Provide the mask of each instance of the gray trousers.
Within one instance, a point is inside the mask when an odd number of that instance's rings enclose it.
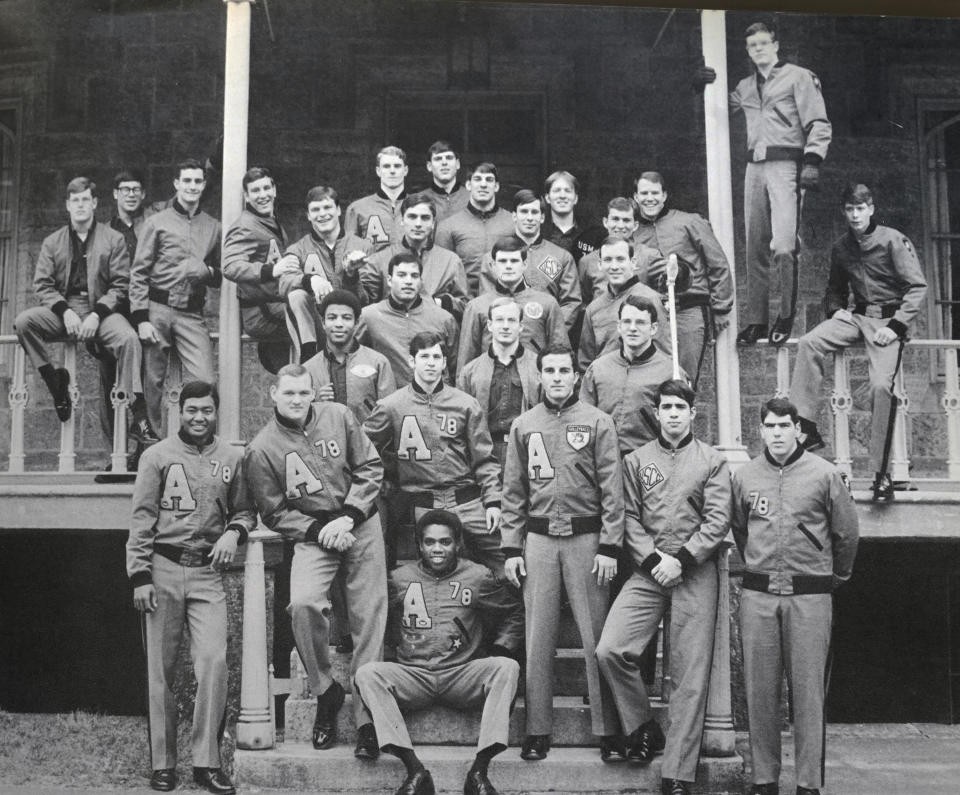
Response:
[[[114,313],[101,320],[96,337],[111,353],[117,361],[119,387],[132,399],[133,394],[144,392],[141,377],[141,346],[136,332],[123,315]],[[15,328],[20,343],[36,367],[51,363],[44,344],[49,341],[66,338],[66,329],[62,319],[49,308],[36,306],[26,309],[16,317]],[[82,321],[90,314],[91,308],[87,298],[71,297],[68,301],[69,307],[79,315]]]
[[[591,570],[599,543],[599,536],[594,533],[563,537],[527,534],[524,561],[527,574],[523,589],[526,618],[526,734],[531,735],[552,734],[554,664],[561,604],[561,584],[565,589],[583,644],[593,734],[600,736],[617,734],[617,717],[612,695],[600,675],[596,657],[596,645],[600,638],[608,606],[608,588],[599,586]]]
[[[164,399],[163,387],[167,372],[170,347],[175,349],[182,365],[184,381],[196,379],[211,381],[215,378],[215,373],[212,343],[202,314],[183,311],[150,300],[149,305],[149,321],[155,327],[161,343],[146,344],[143,349],[144,365],[144,393],[150,421],[155,429],[161,429],[161,410]]]
[[[801,416],[812,421],[816,421],[822,390],[825,354],[846,348],[859,341],[863,341],[868,359],[868,373],[872,400],[871,433],[869,455],[872,471],[879,472],[883,464],[883,451],[893,408],[894,383],[901,356],[901,344],[897,341],[885,346],[876,345],[872,339],[878,328],[887,324],[886,320],[853,314],[851,320],[844,320],[834,317],[823,321],[799,340],[789,397],[796,405]]]
[[[391,662],[370,662],[360,668],[355,676],[356,687],[372,719],[381,748],[388,746],[409,749],[413,747],[400,708],[422,709],[438,703],[461,709],[483,703],[483,709],[477,746],[479,751],[495,746],[507,747],[511,706],[515,696],[519,675],[519,664],[513,660],[501,656],[470,660],[462,665],[443,670],[433,670]]]
[[[597,652],[599,667],[612,692],[625,735],[631,733],[652,717],[647,689],[641,676],[641,654],[656,633],[667,606],[671,611],[669,630],[669,674],[671,678],[669,705],[669,722],[662,765],[662,777],[695,782],[702,737],[713,651],[718,593],[717,566],[711,560],[684,573],[682,584],[666,590],[646,573],[637,572],[626,582],[608,614]]]
[[[832,595],[816,594],[782,596],[743,589],[741,598],[740,617],[752,768],[751,782],[758,784],[778,782],[781,768],[781,681],[785,669],[793,703],[797,786],[817,789],[824,785],[825,729],[824,705],[826,665],[829,651],[832,620]]]
[[[321,695],[332,683],[329,639],[330,589],[340,568],[345,570],[346,607],[355,644],[352,665],[353,673],[365,663],[382,660],[387,614],[387,590],[385,574],[385,552],[379,516],[375,514],[353,530],[357,542],[345,552],[328,551],[313,543],[296,543],[291,569],[289,613],[296,645],[314,695]],[[354,709],[358,726],[370,720],[364,716],[361,700],[354,699]]]
[[[189,625],[190,651],[197,683],[191,740],[193,767],[220,767],[219,738],[227,701],[227,609],[221,574],[207,566],[193,568],[181,566],[155,553],[152,558],[152,571],[158,606],[154,612],[144,614],[146,633],[151,754],[152,769],[175,768],[177,760],[177,708],[173,687],[177,668],[178,652],[185,624]]]
[[[286,298],[288,308],[285,316],[288,333],[296,350],[297,362],[300,358],[300,347],[305,343],[311,342],[317,343],[319,338],[320,320],[317,302],[312,293],[302,289],[297,289],[290,292]]]
[[[796,252],[798,225],[798,163],[792,160],[746,163],[744,190],[747,272],[747,300],[744,314],[746,324],[769,325],[769,297],[772,268],[775,272],[779,290],[780,316],[786,318],[794,313],[798,277]]]
[[[704,353],[705,337],[704,307],[696,306],[679,310],[677,314],[678,348],[678,357],[680,366],[695,385],[699,379],[699,373],[702,357]],[[669,317],[665,316],[660,322],[669,324]]]

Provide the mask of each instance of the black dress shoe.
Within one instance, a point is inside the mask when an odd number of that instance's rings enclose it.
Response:
[[[128,434],[130,438],[137,442],[139,445],[148,446],[157,443],[160,439],[147,417],[141,417],[134,419],[130,426]]]
[[[54,406],[58,417],[61,422],[65,422],[69,420],[72,412],[72,402],[69,390],[69,386],[71,378],[69,371],[64,368],[56,368],[53,372],[51,379],[48,385],[54,402]]]
[[[749,795],[779,795],[779,788],[778,783],[774,782],[769,783],[759,784],[753,784],[749,792]]]
[[[401,785],[396,791],[395,795],[435,795],[435,789],[432,777],[429,771],[422,768],[414,773],[409,774]]]
[[[523,741],[520,755],[523,760],[530,761],[540,761],[545,759],[550,749],[550,735],[528,735]]]
[[[499,795],[498,791],[489,780],[487,772],[471,768],[467,775],[463,789],[464,795]]]
[[[803,448],[811,452],[825,448],[825,443],[818,429],[817,425],[812,421],[800,416],[799,420],[800,430],[804,435],[802,443]]]
[[[628,761],[642,764],[649,764],[656,754],[665,748],[665,738],[660,725],[653,719],[642,725],[628,738],[627,749]]]
[[[802,787],[798,786],[796,790],[796,795],[820,795],[820,790],[816,788],[810,788]]]
[[[773,345],[779,347],[786,343],[790,336],[794,320],[793,315],[786,318],[782,318],[778,316],[771,329],[769,337],[769,342]]]
[[[894,485],[888,473],[876,473],[874,480],[871,486],[872,494],[872,501],[877,501],[881,500],[888,501],[893,501],[894,497]]]
[[[767,336],[768,330],[765,325],[755,324],[750,324],[743,329],[737,336],[736,343],[742,346],[747,346],[756,344],[759,339]]]
[[[150,781],[150,786],[153,790],[166,792],[173,791],[176,787],[176,774],[175,769],[171,768],[159,769],[153,771]]]
[[[213,768],[193,767],[193,773],[194,781],[199,785],[215,795],[234,795],[236,790],[231,782],[224,772],[219,768]]]
[[[318,750],[326,750],[336,745],[337,737],[337,721],[338,713],[345,699],[345,692],[342,686],[334,680],[330,687],[321,695],[317,699],[317,708],[312,733],[312,743],[314,748]]]
[[[620,735],[601,736],[600,753],[601,760],[606,763],[614,763],[623,762],[627,760],[626,749],[626,742],[624,737]]]
[[[690,795],[690,785],[686,782],[676,779],[661,779],[661,791],[662,795]]]
[[[358,737],[354,753],[355,758],[370,761],[374,761],[380,756],[380,749],[377,736],[373,724],[368,723],[358,727]]]

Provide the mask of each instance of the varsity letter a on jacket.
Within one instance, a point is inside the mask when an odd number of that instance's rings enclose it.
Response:
[[[549,480],[555,478],[555,470],[550,461],[541,432],[533,432],[530,436],[527,443],[528,459],[528,477],[533,480]]]
[[[174,463],[168,469],[164,481],[164,485],[160,501],[160,509],[185,512],[196,510],[197,502],[193,496],[182,464]]]
[[[285,493],[288,498],[295,499],[318,492],[323,490],[323,484],[314,474],[296,451],[289,451],[285,457]],[[304,491],[300,492],[302,487]]]

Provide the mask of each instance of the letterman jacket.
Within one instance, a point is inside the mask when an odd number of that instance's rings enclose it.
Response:
[[[926,294],[927,284],[914,248],[907,237],[895,229],[871,223],[863,237],[859,239],[850,231],[834,243],[831,252],[831,269],[824,304],[827,317],[831,317],[837,310],[847,308],[849,296],[852,292],[855,312],[859,305],[880,305],[882,317],[889,317],[888,326],[902,338],[906,336],[909,325],[919,312]]]
[[[481,268],[484,255],[488,254],[496,242],[502,237],[513,236],[515,227],[512,214],[496,205],[490,211],[482,211],[469,202],[465,209],[450,216],[438,225],[435,238],[435,244],[455,252],[461,258],[466,275],[471,296],[476,296],[480,290]]]
[[[407,193],[403,191],[392,201],[378,186],[376,193],[357,199],[348,206],[343,225],[348,235],[354,235],[368,241],[376,252],[400,239],[400,206]]]
[[[347,406],[351,409],[358,422],[363,423],[378,400],[394,392],[396,387],[392,369],[386,358],[376,351],[354,341],[345,361],[346,375]],[[321,351],[304,363],[304,367],[311,373],[315,384],[323,385],[331,381],[331,372],[332,357],[325,346]]]
[[[736,470],[732,476],[733,499],[732,528],[735,541],[745,564],[744,588],[783,595],[830,592],[851,577],[859,536],[859,526],[853,498],[836,466],[799,446],[782,466],[766,452]]]
[[[262,216],[247,205],[235,223],[227,232],[224,241],[223,276],[238,284],[238,295],[240,306],[246,308],[282,301],[278,291],[278,281],[272,275],[273,268],[286,244],[287,235],[275,217]]]
[[[731,511],[731,486],[729,468],[722,454],[689,434],[673,449],[661,435],[624,458],[625,540],[636,568],[649,574],[661,560],[660,551],[678,558],[684,570],[710,560],[728,531]]]
[[[330,521],[344,515],[353,517],[355,534],[364,521],[376,512],[376,502],[383,476],[383,465],[372,444],[364,434],[349,408],[334,402],[313,403],[303,428],[276,413],[248,446],[244,461],[244,473],[250,493],[265,524],[271,529],[299,542],[316,542],[320,530]]]
[[[480,485],[483,506],[500,506],[499,466],[495,457],[484,411],[476,399],[459,389],[446,385],[441,381],[430,395],[415,382],[380,400],[363,425],[363,429],[383,456],[400,489],[410,493]]]
[[[559,537],[599,532],[599,554],[615,558],[623,539],[624,511],[622,470],[614,422],[607,414],[572,397],[557,408],[543,401],[513,421],[507,448],[501,521],[501,546],[507,558],[521,556],[526,534],[530,532]]]
[[[606,278],[600,268],[600,249],[598,248],[583,257],[578,264],[578,268],[582,294],[586,306],[602,294],[606,283]],[[635,272],[639,280],[653,286],[650,274],[662,272],[666,264],[659,251],[640,242],[634,236],[633,240],[634,252],[633,263]]]
[[[365,256],[373,252],[373,246],[368,241],[348,233],[341,226],[339,235],[332,249],[313,230],[289,246],[284,253],[285,257],[295,258],[300,269],[301,273],[285,274],[279,278],[279,295],[285,299],[293,291],[299,288],[311,293],[311,276],[316,275],[322,276],[336,289],[346,289],[360,297],[359,278],[359,268],[349,275],[345,272],[344,265],[345,259],[355,252],[362,252]]]
[[[463,368],[458,376],[457,387],[468,394],[476,398],[484,412],[488,411],[490,403],[490,388],[493,376],[496,357],[491,347],[488,346],[487,353],[476,357]],[[514,355],[523,395],[521,411],[526,411],[540,401],[540,379],[536,364],[536,352],[525,348],[520,344]]]
[[[132,501],[132,514],[126,550],[126,569],[133,588],[152,583],[152,556],[155,542],[207,555],[226,528],[236,529],[240,534],[239,542],[244,543],[250,530],[255,528],[256,518],[242,471],[243,447],[215,437],[202,449],[179,434],[164,439],[144,450],[139,463]]]

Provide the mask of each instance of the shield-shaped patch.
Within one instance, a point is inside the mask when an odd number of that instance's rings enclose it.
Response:
[[[549,256],[540,262],[538,267],[549,279],[554,280],[560,275],[562,268],[558,260],[554,256]]]
[[[589,444],[591,437],[591,426],[587,425],[568,425],[566,428],[566,439],[568,444],[575,450],[580,451]]]

